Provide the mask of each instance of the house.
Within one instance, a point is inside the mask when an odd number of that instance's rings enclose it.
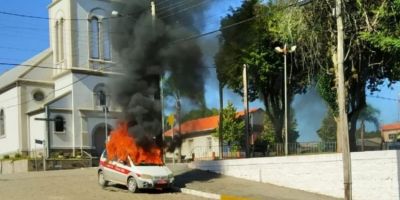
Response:
[[[22,64],[6,72],[0,76],[0,155],[25,154],[35,155],[40,152],[48,155],[57,152],[68,152],[72,155],[76,155],[84,151],[98,155],[104,148],[106,134],[112,129],[119,112],[117,107],[110,100],[110,90],[108,86],[111,78],[120,75],[113,69],[118,59],[111,46],[108,16],[109,18],[114,6],[120,4],[115,0],[53,0],[48,7],[49,17],[50,47]],[[45,146],[35,143],[39,140],[44,140]]]
[[[219,115],[218,115],[208,117],[192,120],[182,123],[180,129],[182,140],[181,151],[181,155],[186,159],[191,159],[193,155],[195,159],[211,159],[214,157],[218,157],[220,153],[219,146],[219,138],[212,136],[216,132],[219,125]],[[262,131],[263,124],[264,120],[264,111],[260,108],[255,109],[249,109],[249,118],[251,130],[252,130],[251,134],[250,143],[253,144],[256,138]],[[164,135],[166,137],[173,137],[179,130],[178,126],[165,132]],[[237,117],[244,118],[244,111],[242,111],[237,113]],[[173,155],[171,154],[167,154],[167,157],[171,158]]]
[[[386,124],[382,125],[381,128],[381,135],[383,142],[395,142],[399,140],[400,140],[400,122],[395,122],[397,123]]]

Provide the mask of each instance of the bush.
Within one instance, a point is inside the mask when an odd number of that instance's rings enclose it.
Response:
[[[14,158],[21,158],[22,156],[22,155],[18,153],[14,155]]]
[[[10,156],[9,155],[5,155],[4,154],[3,159],[10,159]]]

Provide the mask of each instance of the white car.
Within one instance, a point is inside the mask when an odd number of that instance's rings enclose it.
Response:
[[[173,174],[167,166],[163,165],[151,164],[147,163],[135,164],[129,156],[127,161],[123,161],[111,160],[107,159],[107,153],[108,152],[104,151],[101,156],[99,165],[98,170],[98,183],[103,187],[107,186],[109,182],[126,185],[129,191],[135,193],[140,189],[146,188],[151,189],[157,188],[158,189],[171,189],[174,179]]]

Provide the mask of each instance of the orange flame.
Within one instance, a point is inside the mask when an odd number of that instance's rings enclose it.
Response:
[[[161,157],[161,150],[154,144],[150,149],[146,151],[141,147],[137,145],[134,138],[128,134],[128,127],[127,123],[120,123],[116,129],[111,132],[111,136],[109,141],[106,145],[107,153],[109,159],[117,159],[125,161],[128,160],[128,155],[135,164],[142,163],[163,164]]]

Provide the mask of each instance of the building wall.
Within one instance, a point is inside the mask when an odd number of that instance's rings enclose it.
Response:
[[[389,135],[393,134],[398,135],[400,134],[400,130],[391,130],[389,131],[382,131],[382,135],[384,140],[384,142],[393,142],[390,138],[389,140]]]
[[[73,28],[79,31],[73,33],[74,37],[73,45],[75,46],[76,57],[74,55],[74,63],[76,63],[76,67],[83,68],[88,68],[92,64],[90,58],[90,44],[89,25],[89,21],[80,20],[73,22]],[[114,9],[113,3],[109,1],[102,1],[94,0],[90,1],[86,0],[75,0],[75,2],[72,6],[72,12],[75,18],[88,18],[93,14],[101,18],[110,18],[111,14]],[[118,60],[115,52],[113,52],[111,47],[111,55],[112,61]],[[102,62],[102,66],[108,68],[112,62],[106,61]],[[112,29],[111,28],[111,24],[108,24],[108,30]],[[113,33],[109,34],[110,40]],[[111,40],[110,42],[110,48],[111,46]]]
[[[190,167],[204,170],[208,170],[227,175],[259,182],[263,182],[296,189],[342,198],[344,197],[343,186],[343,175],[342,154],[330,154],[328,155],[294,156],[286,157],[274,157],[216,161],[197,161],[190,164]],[[398,200],[400,196],[399,190],[400,170],[400,151],[375,151],[351,153],[352,165],[353,200],[374,200],[378,199],[393,200]]]
[[[13,154],[21,151],[20,147],[20,141],[19,118],[19,110],[20,106],[18,104],[18,100],[15,99],[18,97],[18,87],[15,87],[5,92],[0,94],[0,109],[4,109],[5,123],[5,136],[0,136],[0,155]]]
[[[214,152],[216,157],[217,156],[219,155],[218,144],[218,138],[213,137],[210,132],[210,134],[195,137],[185,138],[182,143],[181,150],[182,155],[186,158],[191,158],[193,152],[195,155],[195,157],[199,159],[204,158],[210,159],[212,156],[212,152]],[[209,142],[209,141],[211,140],[211,146]]]
[[[50,138],[51,144],[50,148],[65,149],[71,149],[76,146],[75,142],[74,138],[75,138],[72,127],[72,112],[70,111],[52,111],[51,109],[50,113],[51,112],[50,118],[54,118],[57,116],[62,116],[65,120],[65,131],[61,133],[54,132],[55,128],[54,123],[50,123]]]
[[[69,73],[57,78],[54,82],[54,97],[57,97],[67,92],[72,91],[73,84],[73,74]]]
[[[28,128],[29,132],[28,136],[29,140],[29,152],[33,152],[37,151],[38,152],[42,152],[43,150],[43,145],[39,144],[35,144],[35,139],[42,140],[47,140],[46,122],[44,121],[35,120],[35,118],[44,118],[46,117],[44,112],[42,112],[37,114],[26,117],[28,118]],[[30,154],[33,155],[33,153]]]
[[[21,92],[20,98],[22,103],[21,104],[21,116],[20,120],[21,140],[21,147],[23,151],[30,151],[29,148],[30,144],[29,143],[29,129],[28,131],[29,124],[28,120],[29,118],[25,113],[35,110],[39,108],[43,105],[43,103],[53,98],[54,95],[53,90],[53,86],[49,85],[37,84],[22,84],[20,87],[20,94]],[[33,100],[33,94],[39,90],[45,95],[45,98],[41,101],[39,101]]]

